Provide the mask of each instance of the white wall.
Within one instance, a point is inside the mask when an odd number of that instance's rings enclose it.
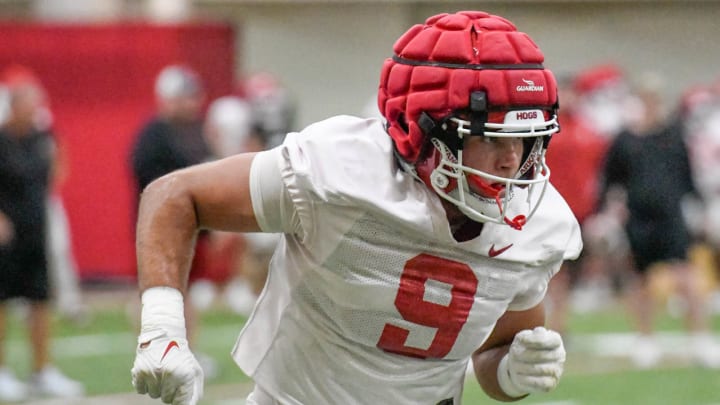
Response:
[[[630,73],[654,70],[668,77],[668,97],[675,97],[690,84],[708,82],[720,76],[720,47],[716,42],[720,35],[720,1],[617,1],[611,2],[577,1],[497,1],[475,2],[441,1],[349,2],[345,4],[314,2],[237,2],[200,0],[199,9],[206,15],[238,22],[239,48],[238,70],[267,70],[281,77],[299,101],[298,124],[302,126],[319,119],[342,113],[359,113],[376,88],[381,64],[384,58],[391,55],[392,44],[410,25],[438,12],[480,9],[505,16],[534,38],[546,54],[546,65],[558,72],[574,71],[600,62],[616,61]]]

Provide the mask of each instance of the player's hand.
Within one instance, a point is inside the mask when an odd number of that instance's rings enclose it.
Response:
[[[152,398],[161,398],[164,403],[175,405],[196,405],[202,395],[204,378],[202,369],[190,350],[186,339],[182,338],[169,337],[165,331],[159,330],[145,332],[139,336],[136,358],[131,372],[133,385],[139,394],[147,394]]]
[[[561,336],[557,332],[540,327],[530,330],[524,330],[516,334],[508,352],[501,361],[498,370],[498,382],[505,393],[512,397],[518,397],[533,393],[549,392],[557,386],[563,372],[566,354]]]
[[[196,405],[203,393],[204,376],[201,368],[188,346],[184,315],[184,299],[181,291],[168,287],[159,286],[146,289],[142,295],[141,331],[138,341],[136,357],[131,372],[133,385],[139,394],[147,394],[153,398],[161,398],[164,403],[175,405]]]

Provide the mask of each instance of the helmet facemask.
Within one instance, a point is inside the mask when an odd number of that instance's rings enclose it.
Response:
[[[470,110],[457,112],[436,122],[425,113],[421,125],[428,135],[430,144],[426,153],[428,157],[415,165],[419,175],[442,198],[458,207],[461,212],[474,221],[506,224],[518,230],[533,216],[546,189],[550,174],[544,155],[550,136],[559,131],[556,115],[543,109],[534,108],[488,112],[485,92],[472,92]],[[504,138],[523,138],[523,155],[519,169],[512,178],[499,176],[465,165],[463,161],[464,142],[472,136],[480,136]],[[503,122],[487,122],[489,117],[494,121],[499,117]]]
[[[397,40],[393,47],[393,56],[385,60],[380,77],[378,107],[386,122],[387,133],[392,139],[398,160],[403,168],[414,175],[446,202],[454,205],[468,218],[480,223],[489,222],[509,225],[518,229],[535,213],[546,187],[550,172],[544,162],[544,152],[551,135],[559,131],[556,119],[557,103],[557,84],[552,72],[543,66],[544,55],[528,35],[517,30],[513,23],[501,17],[478,11],[463,11],[453,14],[439,14],[413,26]],[[473,140],[471,156],[466,155],[470,150],[464,143],[476,136],[523,138],[523,148],[519,171],[509,174],[506,165],[499,173],[475,157]],[[516,154],[512,164],[518,164]]]

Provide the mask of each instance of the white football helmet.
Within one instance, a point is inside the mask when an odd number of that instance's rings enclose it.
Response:
[[[481,12],[461,12],[456,14],[442,14],[429,18],[424,25],[417,25],[406,32],[394,45],[395,57],[386,60],[382,70],[378,103],[381,112],[387,121],[387,130],[393,140],[400,163],[405,169],[415,175],[442,198],[457,206],[461,212],[474,221],[506,224],[518,230],[535,214],[551,175],[543,157],[551,136],[559,131],[557,119],[557,86],[553,74],[542,66],[543,54],[526,34],[517,31],[512,23],[504,18]],[[463,141],[472,136],[523,138],[524,147],[521,167],[513,177],[500,177],[463,164]]]

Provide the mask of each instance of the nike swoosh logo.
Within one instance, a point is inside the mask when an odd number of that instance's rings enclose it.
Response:
[[[174,348],[174,347],[179,349],[179,346],[177,342],[175,341],[171,341],[167,346],[162,357],[161,358],[161,363],[171,349]]]
[[[488,256],[491,257],[495,257],[501,254],[513,246],[512,242],[511,244],[497,250],[495,250],[495,248],[494,244],[491,246],[488,252]]]

